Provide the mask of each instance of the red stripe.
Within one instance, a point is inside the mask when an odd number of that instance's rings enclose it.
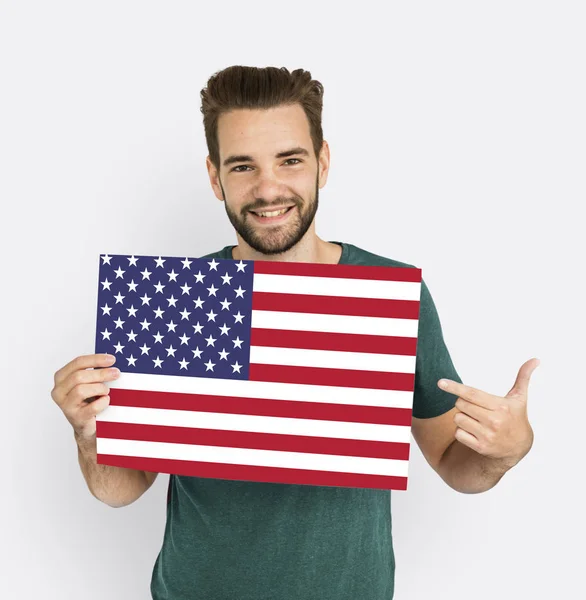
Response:
[[[218,463],[185,461],[97,454],[97,463],[102,464],[159,473],[167,473],[186,476],[243,481],[343,487],[360,488],[407,490],[407,477],[388,476],[295,469],[226,464]]]
[[[409,443],[401,443],[311,436],[238,431],[122,423],[96,421],[96,435],[100,438],[107,438],[196,445],[200,445],[306,453],[325,454],[401,460],[408,460],[410,447]]]
[[[251,346],[262,346],[295,348],[372,353],[416,356],[417,338],[393,336],[385,336],[321,332],[251,328]]]
[[[300,401],[203,395],[184,393],[158,392],[145,390],[130,390],[118,388],[110,388],[110,406],[123,406],[232,414],[311,419],[389,425],[411,426],[413,411],[409,408],[401,408]]]
[[[319,385],[409,391],[414,391],[414,374],[408,373],[391,373],[370,371],[337,369],[257,364],[250,363],[249,380],[257,381]]]
[[[259,310],[356,316],[393,318],[410,319],[417,320],[419,316],[419,300],[404,300],[373,298],[359,298],[339,296],[317,295],[264,292],[253,292],[252,299],[252,310]]]
[[[379,280],[410,282],[421,282],[421,269],[414,267],[394,267],[363,265],[350,265],[291,262],[267,261],[258,261],[254,262],[254,273],[265,274],[275,274],[320,277]]]

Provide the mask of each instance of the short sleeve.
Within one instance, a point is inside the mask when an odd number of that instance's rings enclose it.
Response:
[[[422,278],[420,301],[420,307],[416,356],[416,366],[413,405],[413,417],[423,419],[441,415],[454,407],[457,397],[440,389],[437,385],[437,381],[442,378],[446,378],[462,383],[453,363],[445,343],[439,318],[433,299],[424,280]]]

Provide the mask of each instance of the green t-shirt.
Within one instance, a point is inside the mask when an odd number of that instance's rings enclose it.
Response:
[[[392,600],[394,591],[395,558],[392,541],[391,492],[387,490],[239,481],[170,475],[167,500],[167,518],[163,543],[153,569],[151,591],[154,600]],[[439,389],[436,382],[443,377],[461,382],[445,345],[437,311],[424,279],[421,290],[413,411],[413,416],[419,418],[435,417],[454,407],[456,397]],[[348,243],[335,242],[342,246],[341,264],[413,267],[411,265],[376,255]],[[204,257],[232,259],[232,245]]]

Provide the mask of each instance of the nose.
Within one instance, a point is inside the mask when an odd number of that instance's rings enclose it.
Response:
[[[259,173],[253,189],[253,193],[256,198],[263,198],[265,201],[270,202],[287,195],[287,189],[279,179],[275,173],[269,170],[266,170],[261,173]]]

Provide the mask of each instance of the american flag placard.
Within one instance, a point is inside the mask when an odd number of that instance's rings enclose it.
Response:
[[[113,255],[100,255],[95,352],[114,354],[121,376],[110,383],[110,405],[97,416],[97,463],[156,472],[221,479],[330,486],[406,490],[407,486],[422,270],[417,268],[195,258]]]

